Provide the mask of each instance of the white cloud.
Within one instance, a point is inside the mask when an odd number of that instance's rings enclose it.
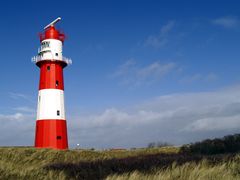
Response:
[[[188,143],[207,138],[226,135],[226,134],[239,132],[240,124],[240,86],[237,86],[229,88],[206,92],[180,93],[156,97],[144,102],[127,107],[118,108],[114,107],[107,108],[101,112],[93,112],[87,116],[80,113],[74,117],[67,115],[68,125],[69,142],[71,147],[79,143],[81,147],[109,148],[110,147],[142,147],[153,141],[165,141],[176,144]],[[0,136],[0,145],[33,145],[35,128],[35,114],[21,111],[10,114],[0,114],[0,120],[1,124],[0,129],[2,136]]]
[[[136,71],[138,77],[144,79],[145,79],[152,76],[159,77],[161,77],[167,74],[171,71],[176,67],[176,64],[171,62],[172,63],[162,64],[158,63],[160,62],[155,62],[147,66],[142,68],[143,69],[138,69],[137,73]]]
[[[15,112],[17,113],[7,114],[0,114],[0,124],[1,122],[0,130],[1,134],[0,139],[0,146],[33,146],[34,141],[35,121],[35,115],[31,114],[19,112]]]
[[[229,133],[238,133],[240,126],[240,87],[235,87],[233,88],[225,89],[212,92],[186,93],[182,94],[172,94],[164,96],[156,97],[146,102],[127,108],[108,108],[104,111],[102,113],[92,114],[88,116],[80,116],[69,121],[70,132],[69,132],[72,144],[80,143],[83,147],[96,147],[100,148],[109,147],[138,147],[145,146],[152,141],[166,141],[177,144],[187,143],[206,138],[225,135]]]
[[[112,75],[113,78],[117,78],[121,79],[121,84],[128,85],[139,86],[145,84],[150,84],[156,81],[157,81],[171,73],[171,72],[178,71],[179,68],[175,63],[171,62],[163,64],[157,61],[150,64],[148,64],[144,66],[140,66],[132,59],[131,59],[125,63],[118,68]]]
[[[7,115],[1,114],[0,115],[0,121],[10,120],[11,121],[16,121],[14,120],[20,121],[24,119],[24,115],[21,113],[16,113],[14,114]]]
[[[199,73],[195,73],[197,74],[194,74],[190,76],[186,76],[179,80],[180,83],[186,83],[201,82],[212,82],[217,80],[218,78],[218,76],[214,73],[209,73],[205,75]]]
[[[158,49],[165,46],[168,42],[169,41],[168,36],[170,32],[174,27],[175,26],[175,22],[173,21],[169,21],[168,23],[163,26],[160,30],[160,33],[156,35],[152,35],[148,37],[145,41],[144,45],[147,46],[153,47],[157,49]]]
[[[204,82],[205,81],[209,82],[214,81],[218,79],[218,75],[214,73],[211,73],[207,74],[208,75],[204,78]]]
[[[191,83],[199,80],[202,79],[202,75],[198,73],[197,74],[193,74],[192,76],[190,76],[185,77],[179,81],[182,83]]]
[[[125,85],[132,87],[134,87],[144,85],[151,85],[167,77],[168,75],[176,73],[177,74],[178,82],[183,83],[187,83],[200,82],[204,83],[216,81],[218,77],[215,73],[211,72],[206,74],[197,73],[192,75],[188,75],[184,76],[183,73],[183,68],[179,65],[173,62],[163,63],[161,63],[158,61],[153,62],[144,66],[140,66],[134,59],[130,59],[123,64],[119,66],[115,72],[111,75],[111,77],[116,79],[116,78],[120,80],[120,84]]]
[[[233,28],[239,25],[239,21],[238,18],[234,17],[226,16],[228,17],[224,17],[218,18],[212,21],[213,24],[221,26],[227,28]]]
[[[35,104],[35,101],[33,101],[32,97],[28,95],[20,93],[10,92],[9,93],[10,98],[18,100],[18,99],[22,100],[22,99],[26,100],[30,102],[34,102]]]
[[[124,76],[130,72],[128,71],[134,70],[135,72],[136,68],[136,63],[134,59],[129,59],[129,60],[124,63],[125,64],[120,65],[115,73],[113,73],[112,77],[117,77]]]
[[[36,112],[36,111],[35,107],[34,109],[30,107],[24,106],[19,107],[13,108],[13,110],[21,112],[25,112],[30,113]]]
[[[175,22],[173,21],[169,21],[167,24],[162,27],[160,31],[160,35],[163,36],[167,34],[171,31],[175,24]]]
[[[193,132],[204,131],[216,131],[216,130],[220,131],[226,129],[235,129],[237,126],[239,129],[240,125],[240,116],[239,114],[228,117],[219,117],[216,119],[215,117],[205,118],[200,119],[190,124],[184,128],[182,129],[185,131],[189,131],[195,133]]]

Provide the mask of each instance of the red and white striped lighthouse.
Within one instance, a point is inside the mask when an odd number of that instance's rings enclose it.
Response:
[[[44,32],[40,34],[40,39],[41,45],[38,51],[38,55],[32,58],[32,59],[40,69],[40,77],[38,97],[37,119],[36,123],[35,142],[35,148],[45,148],[64,149],[68,149],[67,126],[65,114],[64,99],[64,92],[63,69],[69,64],[71,64],[71,60],[66,58],[62,56],[62,48],[65,37],[64,33],[59,32],[54,26],[61,18],[59,17],[51,23],[44,28]]]

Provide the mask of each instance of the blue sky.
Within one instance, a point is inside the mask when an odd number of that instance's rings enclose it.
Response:
[[[239,67],[240,63],[240,17],[238,1],[145,1],[51,1],[5,1],[0,3],[1,30],[1,45],[0,43],[2,68],[0,72],[0,120],[2,125],[0,131],[5,135],[0,137],[0,145],[33,145],[35,123],[39,74],[38,68],[31,61],[31,57],[37,54],[37,49],[39,45],[38,32],[42,31],[44,26],[60,15],[63,19],[57,26],[67,34],[67,39],[64,45],[64,56],[72,58],[73,64],[65,69],[65,95],[70,144],[73,148],[78,142],[84,148],[93,147],[99,148],[118,147],[138,147],[145,146],[152,141],[167,141],[174,144],[181,144],[212,137],[238,132],[240,127],[240,101],[239,97],[240,83]]]

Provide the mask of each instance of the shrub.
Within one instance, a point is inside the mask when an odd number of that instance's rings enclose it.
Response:
[[[207,154],[210,155],[214,154],[229,153],[235,153],[240,151],[240,134],[237,134],[233,135],[229,135],[222,138],[216,138],[211,140],[209,139],[187,145],[182,146],[180,150],[180,152],[187,153]]]

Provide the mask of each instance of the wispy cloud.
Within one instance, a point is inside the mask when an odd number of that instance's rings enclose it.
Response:
[[[239,19],[235,17],[227,16],[226,17],[222,17],[212,20],[212,22],[213,24],[221,26],[227,28],[233,28],[239,25]]]
[[[14,120],[20,121],[24,119],[24,115],[21,113],[17,113],[13,114],[9,114],[11,115],[7,114],[9,115],[0,114],[0,121],[4,121],[7,120],[10,121],[8,120],[12,121],[16,121]]]
[[[13,110],[21,112],[32,113],[36,111],[36,109],[31,108],[33,107],[22,106],[20,107],[13,108]]]
[[[165,46],[168,42],[169,41],[168,36],[170,32],[174,27],[175,25],[175,21],[169,21],[168,23],[163,26],[160,30],[159,34],[156,35],[152,35],[147,38],[144,43],[145,46],[148,46],[158,49]]]
[[[151,78],[152,76],[156,78],[160,78],[165,75],[172,71],[176,66],[176,64],[171,62],[172,63],[162,64],[158,63],[160,62],[155,62],[151,64],[138,70],[136,73],[137,73],[137,77],[142,79],[146,79],[150,77]]]
[[[179,80],[180,83],[186,83],[201,82],[210,82],[215,81],[219,78],[218,77],[215,73],[209,73],[205,75],[199,73],[195,73],[197,74],[194,74],[190,76],[186,76]]]
[[[113,73],[113,77],[115,77],[126,76],[129,72],[129,71],[133,70],[134,72],[136,69],[136,63],[134,59],[132,59],[134,58],[130,59],[123,64],[118,67],[116,72]]]
[[[161,63],[157,61],[150,64],[148,64],[144,66],[139,66],[134,59],[130,59],[119,67],[112,75],[113,78],[117,78],[121,79],[122,84],[130,85],[128,84],[137,85],[142,85],[147,83],[151,83],[157,81],[166,76],[170,73],[177,69],[178,66],[174,63],[173,62],[165,63]]]
[[[15,99],[22,99],[26,100],[30,102],[35,102],[31,96],[25,94],[12,92],[9,92],[9,94],[10,98]]]
[[[162,79],[166,78],[171,74],[177,74],[176,78],[178,79],[178,82],[183,83],[192,83],[197,82],[206,83],[216,81],[218,78],[217,74],[216,74],[212,72],[205,74],[197,73],[190,75],[183,75],[187,72],[183,73],[184,69],[179,65],[174,62],[162,63],[158,61],[153,62],[144,66],[140,66],[134,59],[130,59],[123,64],[119,66],[115,72],[111,75],[111,77],[116,79],[116,78],[120,80],[120,84],[129,86],[130,85],[135,87],[143,85],[152,85],[157,82],[161,81]]]
[[[208,73],[206,77],[205,75],[205,78],[202,80],[209,82],[210,82],[214,81],[218,79],[218,75],[214,73],[209,73],[209,75]]]

